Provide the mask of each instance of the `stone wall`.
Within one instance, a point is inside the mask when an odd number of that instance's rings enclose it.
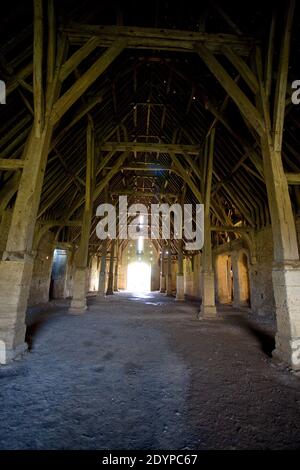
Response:
[[[28,301],[28,305],[31,306],[41,303],[48,302],[49,296],[51,273],[53,254],[53,248],[54,234],[48,231],[43,237],[40,242],[37,251],[34,262],[32,279]]]
[[[184,284],[185,294],[188,298],[195,299],[201,299],[202,295],[201,288],[201,254],[197,254],[190,258],[184,258],[183,266],[184,270]]]
[[[243,253],[247,254],[250,295],[250,304],[252,312],[261,315],[274,315],[275,311],[274,295],[272,281],[273,249],[272,232],[270,227],[257,231],[254,235],[254,241],[251,254],[248,245],[242,240],[237,240],[218,247],[213,251],[215,262],[216,300],[221,303],[229,303],[233,300],[234,306],[239,307],[239,296],[241,305],[246,305],[244,297],[247,290],[244,284],[245,280],[245,272],[240,269],[241,257]],[[230,278],[230,270],[225,274],[227,264],[232,263],[232,281]],[[231,299],[230,292],[230,285],[233,291],[233,299]],[[241,270],[238,274],[237,269]]]

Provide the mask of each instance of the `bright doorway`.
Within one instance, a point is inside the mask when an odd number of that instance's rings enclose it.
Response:
[[[150,292],[151,288],[151,265],[147,263],[138,261],[137,262],[133,262],[128,265],[127,278],[127,290],[131,292]]]

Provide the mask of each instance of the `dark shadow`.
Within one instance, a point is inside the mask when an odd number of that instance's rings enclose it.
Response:
[[[46,321],[46,318],[40,318],[33,323],[29,325],[28,324],[26,330],[25,341],[28,345],[28,350],[31,351],[33,347],[34,339],[40,329],[45,321]]]
[[[242,328],[249,333],[258,340],[261,346],[261,350],[269,357],[272,357],[272,352],[275,348],[275,337],[260,326],[256,325],[247,318],[243,317],[229,317],[229,316],[225,318],[233,325],[236,325]]]

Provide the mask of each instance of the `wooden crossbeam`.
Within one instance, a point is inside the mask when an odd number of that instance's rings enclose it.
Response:
[[[285,173],[286,178],[289,185],[300,185],[300,173]]]
[[[253,230],[253,228],[251,227],[239,226],[238,227],[234,226],[211,226],[211,231],[218,232],[233,232],[237,233],[252,232]]]
[[[221,52],[222,46],[227,45],[232,48],[237,54],[248,56],[256,40],[253,38],[245,36],[241,37],[231,34],[214,34],[210,33],[154,28],[133,27],[119,26],[88,25],[72,23],[64,28],[71,43],[79,45],[83,44],[92,36],[97,36],[99,39],[99,46],[108,47],[118,38],[122,37],[126,39],[128,48],[145,49],[192,52],[194,51],[194,44],[198,42],[206,45],[207,48],[213,52]]]
[[[18,170],[24,167],[24,160],[14,159],[0,158],[0,170],[10,170],[15,171],[13,170]]]
[[[191,154],[198,155],[200,150],[200,145],[190,145],[172,144],[150,143],[124,142],[107,142],[101,145],[100,149],[104,151],[141,152],[147,152],[170,153]]]

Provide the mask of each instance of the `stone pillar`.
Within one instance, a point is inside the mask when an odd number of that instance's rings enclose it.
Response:
[[[114,259],[115,245],[115,241],[114,238],[111,242],[110,258],[109,271],[108,284],[107,288],[106,295],[111,295],[115,292],[113,292],[113,288],[114,268]]]
[[[166,295],[171,296],[172,294],[172,258],[171,245],[169,242],[168,247],[167,264],[166,283]]]
[[[283,262],[275,262],[273,267],[272,276],[276,309],[277,330],[276,337],[276,348],[273,352],[273,356],[290,364],[293,369],[300,370],[300,317],[299,313],[300,309],[300,265],[298,261]]]
[[[113,288],[114,292],[118,292],[118,278],[119,260],[119,243],[117,239],[116,241],[116,258],[114,272]]]
[[[107,239],[103,241],[102,245],[101,258],[100,271],[99,275],[98,294],[96,294],[100,297],[104,297],[105,296],[106,278],[106,265],[107,245]]]
[[[160,291],[161,293],[165,293],[166,291],[166,285],[165,266],[165,262],[164,257],[165,249],[166,248],[162,247],[161,254],[161,258],[160,277]]]
[[[183,255],[182,244],[182,240],[178,240],[178,270],[176,280],[176,299],[177,301],[181,301],[185,300],[184,289],[184,283],[183,262]]]
[[[26,331],[25,320],[25,315],[33,268],[33,258],[27,255],[22,259],[18,259],[0,262],[0,284],[1,288],[0,307],[0,364],[6,364],[27,350],[27,345],[24,340]]]
[[[88,250],[92,215],[93,205],[94,171],[94,164],[95,160],[94,155],[94,129],[91,121],[89,118],[88,122],[86,136],[87,151],[86,168],[86,180],[85,203],[82,222],[80,243],[76,260],[76,267],[73,286],[73,296],[70,307],[70,313],[74,313],[86,310],[87,306],[86,299],[87,275],[88,275]]]
[[[276,347],[273,356],[287,363],[295,370],[300,370],[300,269],[299,256],[295,223],[286,179],[281,158],[281,153],[274,151],[262,138],[262,144],[265,172],[265,176],[271,217],[274,248],[274,259],[272,275],[276,312],[277,327],[276,340]]]

